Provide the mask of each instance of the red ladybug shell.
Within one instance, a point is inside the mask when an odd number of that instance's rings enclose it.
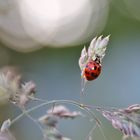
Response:
[[[95,60],[95,61],[92,60],[88,62],[85,68],[84,73],[85,78],[89,81],[96,79],[100,74],[101,72],[101,64],[99,62]]]

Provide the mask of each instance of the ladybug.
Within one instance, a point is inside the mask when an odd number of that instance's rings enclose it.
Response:
[[[98,60],[100,59],[94,59],[96,60],[91,60],[87,63],[85,68],[84,71],[84,76],[86,79],[86,80],[90,81],[94,80],[100,75],[102,66],[101,65],[100,61]]]

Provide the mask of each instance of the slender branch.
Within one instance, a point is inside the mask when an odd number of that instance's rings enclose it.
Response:
[[[82,110],[83,110],[89,114],[92,115],[92,116],[96,121],[99,125],[100,123],[100,122],[97,118],[93,113],[92,110],[91,112],[87,105],[82,104],[72,100],[52,100],[50,101],[46,101],[45,103],[45,101],[42,103],[27,110],[25,111],[27,112],[23,112],[14,119],[11,121],[11,125],[18,121],[19,120],[25,115],[30,113],[44,106],[51,104],[62,103],[71,104],[76,106]]]
[[[43,134],[43,130],[41,126],[37,120],[33,118],[30,114],[27,113],[25,109],[22,110],[24,114],[25,115],[35,123],[39,128],[42,134]]]

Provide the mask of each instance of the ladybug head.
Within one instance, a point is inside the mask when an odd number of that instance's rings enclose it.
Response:
[[[99,64],[101,63],[101,60],[99,56],[97,55],[96,54],[95,62]]]

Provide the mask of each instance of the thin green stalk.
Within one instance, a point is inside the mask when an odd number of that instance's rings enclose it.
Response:
[[[89,108],[85,105],[72,100],[50,100],[52,101],[47,101],[31,108],[27,110],[25,111],[27,112],[23,112],[10,122],[12,123],[10,124],[13,124],[19,120],[25,115],[31,113],[31,112],[36,110],[42,107],[50,104],[63,103],[70,104],[74,105],[87,112],[87,113],[92,115],[94,119],[99,123],[97,124],[100,124],[98,119],[97,118],[93,113],[93,112],[89,110]]]

